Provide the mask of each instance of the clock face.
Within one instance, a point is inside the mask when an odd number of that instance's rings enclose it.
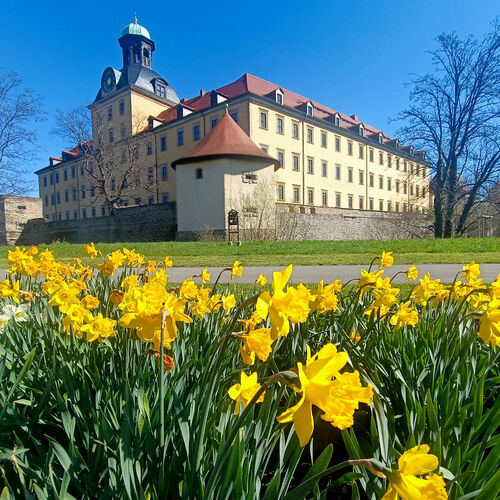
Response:
[[[107,68],[104,72],[101,80],[101,84],[102,90],[106,93],[107,93],[111,92],[114,88],[116,84],[116,80],[114,70],[113,72],[112,68]]]

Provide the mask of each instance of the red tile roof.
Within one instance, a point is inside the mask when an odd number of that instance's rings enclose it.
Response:
[[[380,133],[381,131],[349,116],[272,83],[250,74],[246,73],[234,82],[216,89],[216,92],[229,99],[238,97],[242,95],[250,93],[264,97],[272,97],[274,101],[274,92],[279,89],[283,94],[283,105],[295,109],[303,109],[305,113],[307,103],[311,103],[314,110],[314,117],[317,118],[332,121],[337,113],[340,117],[340,128],[349,129],[363,124],[366,135]],[[182,105],[188,107],[196,112],[211,107],[211,92],[206,93],[183,101]],[[177,119],[177,112],[175,107],[164,111],[154,119],[166,123]],[[382,132],[384,137],[384,143],[392,139]]]
[[[174,161],[171,166],[175,168],[177,164],[190,163],[200,161],[226,157],[248,159],[254,161],[266,161],[275,165],[275,169],[279,167],[278,161],[262,151],[239,126],[229,114],[225,114],[213,129],[186,155]]]

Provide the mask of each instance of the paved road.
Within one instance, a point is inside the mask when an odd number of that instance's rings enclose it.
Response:
[[[316,283],[323,279],[326,284],[338,278],[344,283],[354,278],[359,278],[361,268],[366,270],[367,266],[355,265],[331,265],[317,266],[294,266],[290,283]],[[463,264],[422,264],[417,266],[421,277],[429,271],[431,278],[439,278],[445,283],[452,283],[455,277],[462,269]],[[235,283],[254,283],[261,273],[271,281],[273,271],[282,270],[284,266],[245,267],[241,278],[235,277]],[[202,268],[180,267],[169,269],[169,282],[178,283],[189,277],[201,273]],[[500,273],[500,264],[481,264],[482,276],[485,282],[493,282]],[[409,265],[395,265],[386,271],[386,276],[393,276],[408,269]],[[209,271],[212,275],[212,284],[222,269],[222,267],[209,267]],[[230,283],[230,274],[227,270],[222,276],[219,283]],[[394,283],[406,283],[406,277],[403,273],[393,279]],[[0,280],[5,279],[5,270],[1,269],[0,274]],[[378,266],[374,266],[375,271]]]
[[[326,283],[339,279],[344,283],[354,278],[359,278],[361,268],[366,270],[367,266],[355,265],[327,265],[323,266],[294,266],[290,283],[313,283],[322,280]],[[431,278],[439,278],[445,283],[452,283],[457,273],[462,270],[463,264],[422,264],[417,266],[421,277],[429,271]],[[235,283],[254,283],[261,272],[270,282],[273,271],[284,269],[283,265],[270,267],[245,267],[241,278],[235,278]],[[201,268],[171,268],[169,272],[169,281],[176,283],[201,272]],[[500,264],[481,264],[482,276],[486,283],[494,281],[500,272]],[[408,265],[395,265],[386,271],[386,275],[393,276],[397,273],[406,271],[409,267]],[[216,279],[219,273],[224,268],[218,267],[208,268],[212,276],[212,282]],[[230,273],[226,271],[219,281],[224,284],[230,281]],[[402,274],[395,277],[394,283],[406,283],[406,276]]]

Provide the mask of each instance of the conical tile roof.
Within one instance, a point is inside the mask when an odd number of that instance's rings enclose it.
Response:
[[[173,162],[171,167],[175,168],[179,164],[191,163],[220,158],[239,158],[253,161],[273,163],[276,169],[280,167],[278,161],[262,151],[250,138],[233,119],[229,114],[225,114],[217,124],[189,153]]]

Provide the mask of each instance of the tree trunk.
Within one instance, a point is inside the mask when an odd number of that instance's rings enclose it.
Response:
[[[462,211],[457,225],[456,231],[459,236],[462,236],[466,226],[467,220],[476,200],[476,190],[471,191]]]
[[[456,194],[457,186],[457,158],[452,158],[449,163],[449,171],[448,182],[445,190],[446,196],[446,204],[445,219],[444,232],[443,234],[444,238],[449,238],[453,237],[453,225],[456,205],[457,193]]]

